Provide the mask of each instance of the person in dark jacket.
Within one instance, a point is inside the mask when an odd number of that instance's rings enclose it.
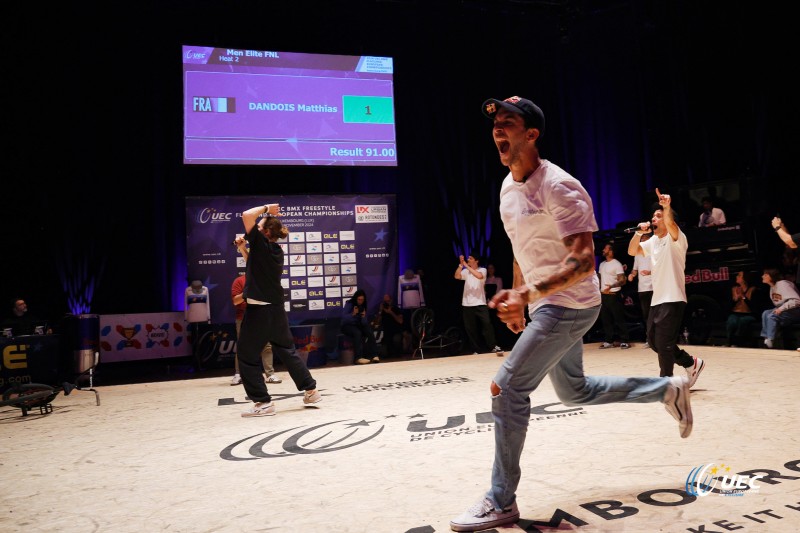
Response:
[[[367,313],[367,298],[364,290],[360,289],[345,303],[341,321],[341,330],[343,334],[351,338],[353,342],[354,359],[356,364],[368,364],[372,362],[380,362],[377,345]],[[365,358],[365,347],[367,356]]]

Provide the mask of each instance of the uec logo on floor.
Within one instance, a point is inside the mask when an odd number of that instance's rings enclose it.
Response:
[[[755,482],[764,476],[760,475],[749,477],[736,474],[727,474],[731,468],[723,464],[718,466],[714,463],[704,464],[692,469],[686,480],[685,487],[686,493],[692,496],[702,497],[714,492],[722,496],[743,496],[746,491],[758,492],[760,487]],[[721,476],[716,475],[724,471]]]

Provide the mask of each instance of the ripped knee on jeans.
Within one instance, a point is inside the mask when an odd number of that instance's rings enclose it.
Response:
[[[493,381],[492,381],[490,386],[490,390],[492,397],[497,397],[502,391],[502,389]]]

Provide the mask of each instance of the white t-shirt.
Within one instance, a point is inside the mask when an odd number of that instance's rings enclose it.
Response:
[[[770,297],[773,303],[776,308],[782,307],[781,311],[787,310],[798,306],[800,296],[795,285],[791,282],[787,280],[781,280],[770,287]]]
[[[522,183],[515,182],[510,173],[504,179],[500,193],[500,214],[506,232],[510,239],[514,256],[520,268],[526,284],[534,285],[550,276],[559,269],[567,253],[562,239],[573,234],[598,231],[590,197],[578,180],[556,165],[543,159],[541,165]],[[600,304],[600,294],[597,275],[585,277],[579,283],[529,304],[530,313],[542,305],[551,304],[577,309],[591,308]]]
[[[598,269],[600,277],[600,291],[604,290],[608,286],[615,285],[617,282],[617,275],[624,275],[624,271],[621,263],[617,259],[613,258],[609,261],[605,260],[602,261]],[[622,287],[610,287],[611,293],[616,293],[620,291]]]
[[[655,235],[651,236],[647,241],[640,243],[646,257],[650,257],[652,266],[653,294],[651,305],[673,302],[687,302],[685,286],[685,268],[686,252],[688,248],[688,242],[684,233],[679,230],[678,240],[673,240],[668,232],[662,239]]]
[[[721,209],[713,206],[710,213],[703,212],[700,216],[699,220],[698,227],[705,227],[711,225],[726,225],[726,218],[724,213]]]
[[[640,255],[636,255],[634,261],[633,270],[637,271],[638,283],[638,292],[644,292],[653,291],[653,283],[652,274],[643,274],[643,271],[651,271],[652,269],[650,257]]]
[[[477,270],[483,274],[483,278],[478,278],[471,273],[468,268],[463,268],[460,273],[461,278],[464,282],[464,286],[462,298],[462,306],[467,307],[486,305],[486,297],[484,285],[486,281],[486,269],[480,266]]]

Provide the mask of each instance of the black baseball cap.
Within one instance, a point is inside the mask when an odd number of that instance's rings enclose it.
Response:
[[[516,96],[512,96],[503,100],[493,99],[489,99],[484,102],[482,108],[483,114],[490,119],[494,119],[496,113],[501,107],[511,112],[521,115],[525,120],[526,125],[537,128],[540,132],[540,136],[544,134],[545,124],[545,118],[541,109],[530,100]]]

